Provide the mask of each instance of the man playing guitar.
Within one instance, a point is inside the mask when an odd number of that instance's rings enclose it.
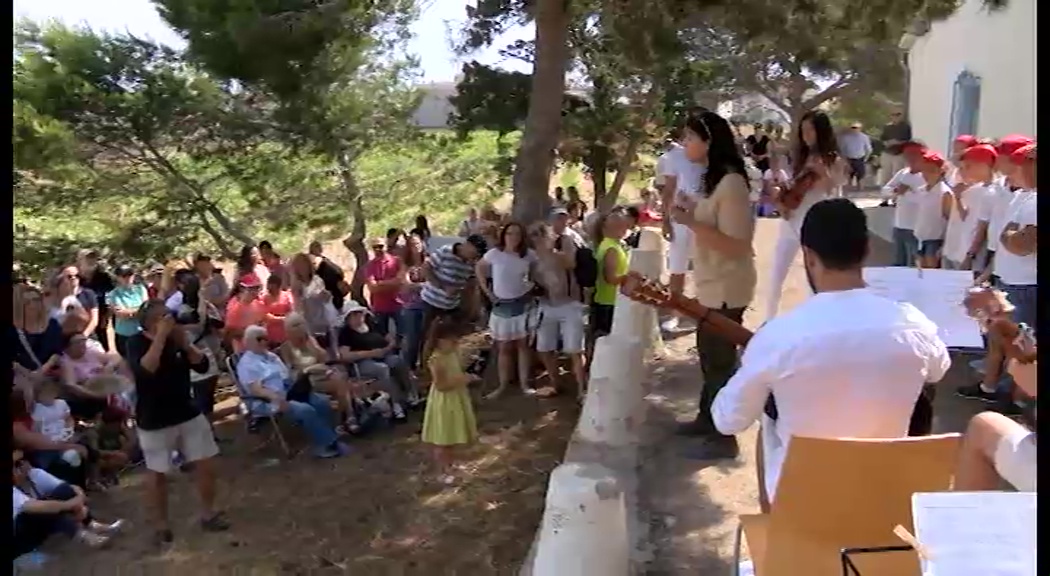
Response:
[[[791,436],[823,438],[895,438],[907,436],[916,404],[926,384],[940,381],[950,366],[949,353],[934,324],[914,306],[889,299],[866,288],[861,269],[869,250],[866,214],[849,199],[827,199],[814,204],[804,219],[800,235],[806,274],[814,295],[791,311],[770,320],[750,340],[741,359],[741,367],[717,395],[712,406],[713,423],[722,434],[739,434],[761,418],[760,492],[772,499]],[[776,415],[762,414],[771,396],[775,399]]]

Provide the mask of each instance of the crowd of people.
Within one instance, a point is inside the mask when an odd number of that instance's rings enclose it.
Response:
[[[180,266],[104,267],[97,252],[82,250],[42,283],[17,283],[9,344],[15,356],[11,399],[15,448],[15,556],[34,549],[51,533],[68,533],[94,546],[103,545],[122,525],[97,522],[87,511],[85,491],[104,489],[127,464],[142,461],[146,467],[148,508],[158,544],[172,542],[167,506],[168,476],[179,469],[192,473],[200,499],[200,529],[219,532],[231,527],[216,505],[214,459],[220,452],[212,422],[217,384],[225,372],[235,384],[250,422],[281,415],[302,427],[317,458],[337,458],[351,452],[349,440],[379,422],[404,423],[413,409],[424,407],[421,440],[433,448],[437,479],[450,484],[459,480],[455,449],[476,439],[477,426],[468,386],[478,380],[485,362],[496,362],[496,386],[485,397],[492,400],[516,388],[528,397],[568,391],[583,399],[593,341],[611,330],[618,287],[642,225],[662,225],[669,246],[670,289],[682,294],[688,281],[698,302],[738,323],[756,295],[754,232],[760,204],[768,203],[782,222],[774,256],[767,320],[740,358],[736,345],[703,327],[697,330],[697,351],[703,378],[697,416],[680,431],[703,439],[696,446],[702,458],[737,458],[736,434],[761,420],[764,456],[762,489],[771,499],[790,436],[881,438],[930,433],[929,390],[951,364],[934,324],[915,308],[868,291],[860,271],[869,249],[866,215],[840,192],[856,169],[842,153],[828,115],[816,109],[803,116],[788,154],[739,143],[729,123],[715,112],[692,108],[657,163],[654,187],[639,204],[589,212],[575,189],[555,189],[548,219],[518,223],[490,208],[468,210],[452,242],[438,246],[424,215],[408,233],[398,228],[366,242],[371,257],[363,268],[365,298],[355,299],[349,277],[314,241],[305,252],[282,258],[267,241],[245,248],[228,276],[204,253]],[[1007,292],[1017,320],[1035,327],[1035,142],[1014,135],[989,143],[961,136],[949,159],[911,140],[899,144],[905,164],[882,189],[896,200],[897,265],[968,269]],[[957,483],[976,490],[988,482],[988,467],[1019,488],[1034,490],[1034,437],[1007,417],[980,415],[971,425]],[[959,393],[988,402],[1033,379],[1007,367],[1001,347],[990,341],[983,382]],[[783,283],[799,249],[813,296],[789,313],[776,314]],[[459,341],[478,326],[489,332],[495,354],[466,367]],[[800,205],[790,208],[779,199],[802,171],[816,175]],[[572,390],[562,390],[559,361],[566,361]]]

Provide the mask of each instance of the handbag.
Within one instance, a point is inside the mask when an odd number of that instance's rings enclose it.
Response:
[[[533,300],[533,296],[530,293],[514,299],[502,300],[494,301],[491,313],[496,316],[502,318],[512,318],[520,316],[526,313],[530,304]]]

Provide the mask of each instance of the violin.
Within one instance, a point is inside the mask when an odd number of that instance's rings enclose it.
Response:
[[[809,168],[805,168],[794,178],[789,186],[781,191],[776,200],[786,209],[793,210],[798,208],[806,195],[821,177],[816,172]]]

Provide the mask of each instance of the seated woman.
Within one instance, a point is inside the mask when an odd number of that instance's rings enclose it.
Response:
[[[338,404],[341,418],[350,433],[355,434],[361,430],[353,409],[353,398],[363,396],[365,392],[361,383],[352,381],[340,367],[328,365],[329,354],[317,341],[310,332],[308,324],[303,316],[297,313],[292,313],[284,318],[284,327],[285,341],[276,351],[290,370],[293,381],[307,379],[312,389],[332,396]]]
[[[62,395],[66,400],[74,417],[81,420],[92,420],[103,411],[112,410],[127,413],[127,404],[124,399],[116,395],[111,396],[94,390],[94,384],[103,379],[122,378],[131,381],[133,377],[118,353],[108,353],[93,345],[83,334],[77,332],[67,337],[65,349],[60,361],[61,379],[64,389]]]
[[[338,334],[338,353],[340,361],[352,365],[363,378],[375,379],[377,388],[386,392],[390,395],[394,421],[406,421],[405,405],[413,406],[419,403],[416,387],[406,364],[395,352],[396,342],[393,334],[382,335],[368,321],[369,312],[367,308],[350,300],[344,307],[345,321]]]
[[[88,452],[86,447],[71,441],[54,441],[47,436],[34,430],[34,422],[28,409],[25,398],[20,390],[13,389],[10,396],[10,407],[13,431],[13,446],[22,450],[31,457],[48,452],[62,453],[68,450],[76,451],[80,458],[78,465],[73,465],[61,459],[54,459],[46,469],[47,472],[66,482],[80,486],[84,486],[86,482],[86,465]]]
[[[98,453],[84,436],[78,433],[68,404],[58,397],[60,386],[55,380],[47,379],[39,384],[36,400],[31,413],[34,431],[43,435],[53,442],[60,443],[70,442],[82,445],[87,449],[86,466],[87,479],[85,487],[90,490],[102,488],[99,481]],[[86,463],[79,450],[67,449],[65,450],[46,450],[34,452],[31,459],[34,465],[46,470],[57,460],[61,460],[72,467],[80,467]]]
[[[1037,454],[1036,433],[998,412],[982,412],[970,420],[964,435],[953,486],[955,491],[991,491],[1000,490],[1004,481],[1020,491],[1037,492]],[[1035,400],[1037,391],[1037,366],[1035,362],[1025,365],[1010,361],[1009,372],[1020,389]]]
[[[349,454],[349,448],[338,440],[338,436],[331,424],[331,409],[326,399],[313,392],[308,381],[293,381],[289,370],[280,357],[270,351],[265,327],[253,325],[244,330],[243,345],[245,350],[237,364],[237,379],[248,394],[268,399],[268,402],[249,402],[249,410],[256,416],[266,416],[277,412],[284,413],[302,426],[311,440],[314,455],[320,458],[331,458]]]
[[[60,321],[49,318],[43,292],[35,286],[24,284],[13,287],[13,321],[8,334],[8,349],[12,351],[15,370],[15,386],[21,390],[28,404],[32,403],[34,390],[31,384],[37,376],[49,373],[56,373],[59,369],[59,361],[63,348],[62,328]]]
[[[123,521],[118,520],[110,524],[100,522],[93,518],[86,504],[85,494],[80,488],[69,484],[41,469],[32,467],[22,451],[16,448],[13,452],[12,465],[14,531],[12,541],[12,560],[35,550],[55,533],[63,533],[93,548],[98,548],[108,544],[110,536],[122,529]]]

